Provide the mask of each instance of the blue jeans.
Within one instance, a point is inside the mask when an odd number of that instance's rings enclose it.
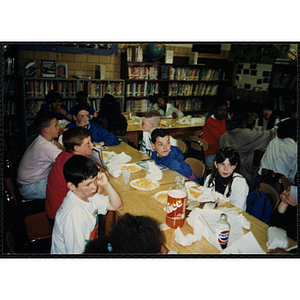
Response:
[[[29,199],[45,199],[46,197],[46,192],[47,178],[46,178],[31,184],[26,185],[22,185],[22,188],[19,187],[19,190],[22,196]]]
[[[215,155],[210,155],[206,157],[205,158],[205,164],[208,168],[212,168],[213,163]]]

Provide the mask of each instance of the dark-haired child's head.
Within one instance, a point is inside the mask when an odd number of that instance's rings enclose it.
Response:
[[[164,246],[165,237],[162,231],[160,230],[158,222],[153,218],[146,216],[135,216],[127,213],[119,218],[113,227],[110,233],[110,237],[103,237],[90,241],[86,246],[85,253],[108,253],[137,254],[166,254],[167,250]]]
[[[293,118],[283,121],[279,126],[277,132],[277,137],[282,139],[285,138],[291,138],[295,140],[296,142],[297,138],[297,119]]]
[[[231,124],[229,130],[232,130],[236,128],[246,128],[247,124],[248,115],[247,111],[246,111],[242,108],[237,108],[233,111],[233,115],[231,119]]]
[[[168,155],[170,151],[171,147],[170,138],[169,134],[167,130],[158,128],[158,129],[153,130],[151,134],[151,141],[152,139],[151,145],[153,149],[157,151],[158,158],[159,157],[163,157]]]
[[[214,115],[217,120],[223,120],[225,119],[227,115],[228,105],[226,99],[223,97],[218,97],[213,104],[213,109]]]
[[[48,105],[53,105],[55,103],[60,103],[61,106],[62,101],[62,97],[59,93],[54,90],[51,90],[51,92],[50,90],[46,96],[45,100]]]
[[[67,152],[79,154],[84,156],[88,156],[92,154],[93,144],[91,141],[91,134],[90,130],[80,126],[76,126],[76,127],[66,130],[63,134],[63,144]]]
[[[87,97],[85,92],[83,91],[78,91],[76,94],[76,100],[77,104],[82,104],[88,106]]]
[[[84,181],[96,179],[96,177],[98,173],[98,169],[96,165],[92,160],[87,157],[80,155],[74,155],[64,164],[63,171],[64,176],[67,183],[67,184],[71,183],[72,184],[77,188],[79,187],[79,184],[84,182]]]
[[[271,116],[272,115],[274,110],[274,106],[273,102],[269,101],[270,102],[266,102],[263,106],[263,110],[262,111],[263,117],[265,120],[269,120]]]
[[[216,177],[219,174],[221,177],[226,178],[230,177],[233,173],[234,172],[238,171],[240,167],[240,159],[239,155],[237,151],[230,147],[223,147],[217,151],[215,156],[212,168],[212,175]]]
[[[125,215],[118,219],[117,223],[112,229],[110,233],[111,239],[111,245],[114,253],[158,253],[160,252],[164,242],[164,236],[159,227],[158,222],[154,219],[147,216],[134,216],[129,214],[125,214]]]

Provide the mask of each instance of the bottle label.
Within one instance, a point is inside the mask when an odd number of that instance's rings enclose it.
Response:
[[[229,230],[226,230],[219,232],[218,237],[218,241],[221,245],[223,244],[227,244],[228,242],[229,234]]]
[[[167,210],[167,214],[169,218],[177,219],[181,219],[185,218],[185,210],[186,200],[187,198],[186,193],[180,191],[176,191],[176,193],[175,194],[173,190],[172,192],[174,193],[169,193],[168,196]]]

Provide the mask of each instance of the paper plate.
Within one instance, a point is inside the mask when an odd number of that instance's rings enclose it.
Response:
[[[142,169],[141,166],[140,166],[136,164],[122,164],[121,167],[121,171],[123,171],[123,169],[130,170],[132,174],[133,173],[139,172]],[[124,167],[126,168],[123,168]]]
[[[147,179],[144,177],[145,178],[136,179],[130,182],[130,186],[131,186],[136,189],[139,190],[146,191],[150,191],[156,189],[159,185],[160,184],[156,181],[150,180],[152,179]],[[145,183],[149,183],[152,184],[148,187],[150,188],[145,188],[138,186],[134,185],[139,181],[145,181]]]
[[[161,192],[157,192],[154,196],[155,200],[165,205],[167,205],[167,199],[168,199],[167,195],[168,191],[159,191]],[[165,198],[164,196],[165,194]]]
[[[112,151],[101,151],[101,153],[104,163],[107,164],[112,157],[116,156],[116,153]]]

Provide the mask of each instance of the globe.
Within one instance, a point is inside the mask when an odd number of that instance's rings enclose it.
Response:
[[[146,47],[145,52],[146,50],[146,55],[147,55],[149,59],[153,60],[157,60],[159,59],[164,55],[165,51],[165,45],[161,44],[147,44]]]

